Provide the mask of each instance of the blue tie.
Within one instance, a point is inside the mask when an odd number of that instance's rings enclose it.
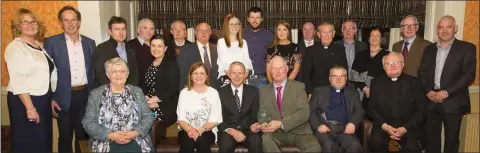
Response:
[[[211,67],[212,69],[208,54],[207,50],[207,46],[203,46],[204,52],[204,63],[210,73]]]

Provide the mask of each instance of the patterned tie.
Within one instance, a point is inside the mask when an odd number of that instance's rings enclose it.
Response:
[[[281,107],[282,101],[281,103],[282,99],[282,95],[281,95],[282,93],[281,92],[282,86],[278,86],[280,87],[276,87],[277,93],[276,101],[277,103],[277,107],[281,117],[282,120],[283,118],[283,116],[281,108],[283,107]]]
[[[238,95],[238,89],[235,89],[235,94],[234,95],[236,102],[238,111],[240,112],[241,110],[241,106],[240,99]]]
[[[210,72],[211,68],[212,68],[211,65],[208,54],[207,47],[208,46],[204,46],[202,47],[204,50],[204,63],[206,66],[209,72]]]
[[[409,43],[410,42],[406,41],[405,40],[403,49],[402,54],[404,57],[405,59],[408,55],[408,47]]]

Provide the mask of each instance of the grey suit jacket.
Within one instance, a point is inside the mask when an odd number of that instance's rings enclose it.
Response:
[[[104,141],[108,141],[108,133],[115,132],[98,123],[98,119],[100,108],[100,103],[103,96],[104,89],[106,85],[103,85],[91,91],[88,99],[88,103],[86,109],[85,115],[82,121],[82,124],[86,133],[91,137],[90,142],[94,139]],[[149,132],[152,126],[154,118],[149,108],[148,108],[146,100],[142,91],[143,90],[138,87],[130,85],[126,85],[131,88],[134,95],[135,102],[139,108],[139,121],[137,125],[134,125],[134,130],[139,133],[141,137],[146,137],[150,143],[152,142],[150,136]]]
[[[409,51],[408,56],[405,61],[405,66],[403,70],[403,72],[409,75],[416,77],[418,76],[418,72],[424,52],[425,47],[432,43],[431,42],[417,36],[413,42],[411,46]],[[392,47],[392,51],[400,53],[402,53],[403,44],[403,40],[396,42]]]
[[[317,129],[321,125],[327,124],[326,119],[321,116],[328,110],[328,106],[330,102],[330,91],[331,85],[327,85],[315,88],[312,94],[310,102],[310,108],[311,112],[310,117],[310,124],[312,125],[312,129]],[[346,102],[346,106],[348,111],[348,123],[353,123],[357,129],[362,121],[365,114],[359,96],[358,92],[351,86],[345,86],[344,90]]]
[[[310,114],[307,96],[305,92],[305,86],[303,83],[293,80],[287,80],[284,89],[282,97],[282,108],[283,118],[282,120],[279,112],[277,108],[275,92],[274,85],[271,83],[266,86],[260,90],[260,109],[265,110],[270,115],[272,120],[280,120],[283,125],[283,129],[286,133],[299,134],[312,134],[309,122],[309,116]]]
[[[182,47],[180,52],[177,58],[177,62],[179,67],[180,73],[179,91],[181,91],[185,87],[188,77],[189,70],[192,64],[196,63],[197,62],[202,62],[202,60],[199,49],[196,42],[194,42],[190,44],[186,44]],[[220,83],[221,82],[217,81],[218,72],[217,57],[218,59],[217,49],[216,45],[209,43],[210,55],[212,70],[211,68],[210,81],[210,86],[218,90],[220,87]]]

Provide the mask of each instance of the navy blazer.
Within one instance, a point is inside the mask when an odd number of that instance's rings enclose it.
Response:
[[[58,103],[62,110],[67,111],[69,110],[71,101],[71,80],[70,65],[65,35],[66,34],[63,33],[46,38],[45,37],[44,47],[49,55],[53,59],[54,63],[57,67],[58,77],[57,86],[57,90],[53,95],[53,99]],[[84,55],[86,74],[87,72],[88,89],[89,93],[94,87],[94,76],[92,66],[92,55],[96,46],[95,41],[85,36],[81,35],[81,41]]]

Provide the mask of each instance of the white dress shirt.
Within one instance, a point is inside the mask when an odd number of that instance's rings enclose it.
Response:
[[[240,102],[240,104],[242,104],[242,100],[243,90],[243,84],[241,84],[239,88],[234,87],[233,83],[232,85],[231,83],[231,86],[232,90],[234,96],[235,94],[235,90],[238,90],[238,93],[237,94],[239,98]]]
[[[218,40],[217,45],[217,49],[218,57],[217,61],[218,69],[219,74],[217,79],[224,75],[226,76],[225,71],[229,69],[231,63],[235,62],[236,61],[243,63],[245,66],[245,68],[253,71],[253,67],[252,62],[249,55],[247,43],[245,40],[241,40],[243,41],[243,45],[240,49],[238,41],[234,42],[231,42],[231,46],[227,47],[226,43],[224,38],[222,38]]]
[[[313,39],[310,41],[304,40],[305,46],[308,47],[313,45],[314,44],[314,40]],[[309,43],[310,43],[310,44],[309,45]]]
[[[80,86],[88,84],[88,81],[86,73],[86,68],[83,49],[80,34],[78,40],[78,41],[74,43],[69,36],[65,34],[67,48],[69,59],[70,70],[71,76],[71,86],[74,87]]]
[[[203,63],[205,63],[204,51],[203,46],[205,46],[198,41],[196,42],[199,49],[200,55]],[[208,42],[206,46],[205,44],[207,51],[207,53],[209,57],[210,64],[212,64],[211,56],[210,51],[209,44]]]

